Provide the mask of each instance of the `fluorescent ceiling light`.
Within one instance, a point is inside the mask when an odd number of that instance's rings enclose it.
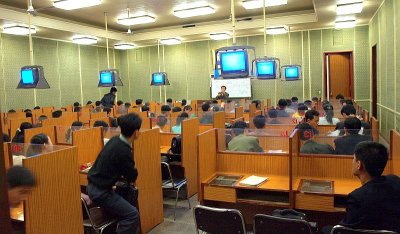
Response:
[[[361,13],[363,9],[363,1],[357,1],[355,2],[342,4],[338,4],[336,9],[337,15],[341,15],[354,14]]]
[[[152,23],[156,21],[155,17],[153,17],[148,15],[145,15],[141,16],[131,17],[121,18],[117,19],[117,22],[120,24],[128,26],[136,25],[141,24]]]
[[[166,45],[174,45],[181,44],[181,39],[177,38],[168,38],[164,39],[160,39],[160,43]]]
[[[281,26],[279,27],[271,27],[266,29],[266,33],[270,35],[285,34],[288,32],[287,28],[285,26]]]
[[[78,44],[87,45],[95,44],[97,43],[97,39],[96,37],[88,36],[74,36],[72,39],[74,43]]]
[[[211,39],[214,40],[221,40],[230,39],[231,37],[232,36],[228,33],[211,33],[210,36]]]
[[[341,15],[336,18],[336,22],[341,21],[345,21],[356,20],[356,16],[354,15],[345,15],[341,16]]]
[[[187,18],[196,16],[212,14],[215,13],[215,9],[212,7],[208,5],[206,6],[204,6],[189,8],[177,10],[174,10],[173,14],[178,17],[181,18]]]
[[[3,33],[17,35],[28,35],[29,33],[29,26],[25,25],[9,24],[11,25],[4,25],[3,28]],[[33,26],[31,26],[31,34],[35,34],[36,32],[36,28]]]
[[[101,4],[101,0],[56,0],[58,1],[54,1],[53,4],[54,7],[66,10],[72,10],[82,8],[89,7]]]
[[[132,49],[136,46],[132,43],[117,43],[119,44],[115,44],[114,47],[116,49],[125,50]]]
[[[356,20],[350,20],[346,21],[339,21],[335,22],[335,28],[337,29],[352,28],[356,26]]]
[[[244,8],[250,10],[248,9],[253,9],[262,8],[264,4],[263,5],[263,0],[246,0],[242,2],[242,4]],[[265,6],[268,7],[283,5],[285,5],[287,4],[287,0],[265,0]]]

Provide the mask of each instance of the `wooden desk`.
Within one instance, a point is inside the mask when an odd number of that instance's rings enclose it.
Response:
[[[167,151],[172,147],[168,146],[160,146],[160,150],[161,154],[165,154],[169,152]]]

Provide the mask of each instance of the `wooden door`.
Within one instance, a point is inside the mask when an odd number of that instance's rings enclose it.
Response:
[[[325,62],[327,70],[325,74],[327,79],[325,79],[325,93],[329,93],[329,98],[335,98],[339,94],[343,94],[347,98],[354,98],[353,83],[353,73],[352,52],[343,52],[341,53],[327,53],[325,57]],[[328,87],[326,84],[328,81]]]

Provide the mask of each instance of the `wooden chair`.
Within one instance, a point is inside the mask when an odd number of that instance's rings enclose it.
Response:
[[[353,229],[345,227],[340,225],[335,225],[337,226],[334,226],[331,232],[331,234],[397,234],[396,232],[383,230],[369,230]]]
[[[232,234],[232,233],[241,234],[245,234],[246,232],[244,219],[240,211],[233,209],[221,209],[198,205],[193,209],[194,215],[197,234],[200,230],[207,233]]]
[[[253,228],[254,234],[290,234],[294,233],[299,234],[314,234],[313,230],[311,226],[307,221],[298,219],[290,219],[261,214],[254,215],[253,224]]]

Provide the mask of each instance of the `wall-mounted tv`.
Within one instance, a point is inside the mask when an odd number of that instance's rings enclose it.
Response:
[[[248,61],[248,55],[246,50],[236,50],[234,51],[228,51],[222,52],[221,51],[220,56],[221,76],[224,78],[242,78],[247,77],[249,76]]]
[[[297,80],[301,79],[301,67],[297,65],[291,65],[289,66],[284,66],[282,67],[283,71],[283,79],[287,81],[290,81]]]
[[[110,69],[108,70],[104,70],[100,71],[99,78],[99,82],[98,87],[111,87],[119,85],[117,84],[119,80],[119,74],[118,70],[114,69]]]
[[[170,85],[170,84],[167,77],[167,73],[163,72],[157,72],[152,74],[151,85],[152,86],[157,86]]]
[[[276,79],[277,75],[277,64],[276,60],[257,60],[256,63],[256,75],[257,79]]]
[[[44,76],[44,70],[42,66],[38,66],[34,65],[35,66],[25,66],[20,69],[20,81],[17,88],[20,89],[27,89],[36,88],[41,89],[50,88]]]

